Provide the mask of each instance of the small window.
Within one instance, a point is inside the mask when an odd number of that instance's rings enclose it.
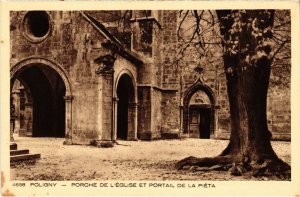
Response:
[[[29,11],[25,16],[23,22],[24,33],[25,35],[30,41],[37,42],[41,41],[47,37],[50,31],[51,27],[50,22],[50,18],[46,11]]]

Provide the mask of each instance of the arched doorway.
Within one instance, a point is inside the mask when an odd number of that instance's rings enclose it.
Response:
[[[117,92],[118,103],[117,108],[117,129],[116,136],[117,134],[117,139],[121,139],[125,140],[135,138],[135,133],[136,127],[135,129],[136,111],[135,95],[134,86],[131,78],[128,74],[124,73],[126,74],[122,74],[118,81],[117,88],[116,92]]]
[[[200,90],[193,94],[192,98],[190,99],[188,108],[189,114],[188,113],[189,119],[188,125],[189,135],[191,137],[195,137],[203,139],[208,139],[210,138],[211,130],[211,105],[208,97],[204,92]]]
[[[30,92],[32,113],[32,130],[27,132],[31,132],[33,137],[65,137],[65,102],[64,97],[66,94],[66,87],[64,82],[60,75],[56,70],[51,67],[44,64],[38,63],[32,63],[22,67],[14,72],[11,81],[12,88],[18,80],[21,83],[25,90],[25,92]]]
[[[186,91],[183,103],[183,129],[184,133],[186,133],[191,137],[205,139],[209,139],[214,132],[215,122],[215,99],[212,90],[208,86],[204,84],[200,81],[198,81],[193,85]]]

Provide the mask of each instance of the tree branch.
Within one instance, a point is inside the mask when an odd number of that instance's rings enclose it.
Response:
[[[276,55],[283,47],[289,40],[287,40],[283,42],[280,46],[274,53],[275,54],[271,57],[271,61],[273,61],[273,60]]]
[[[179,39],[180,37],[183,41],[183,39],[180,35],[180,32],[179,32],[182,26],[182,25],[186,18],[189,12],[188,10],[187,10],[182,20],[181,20],[177,30],[177,35]]]

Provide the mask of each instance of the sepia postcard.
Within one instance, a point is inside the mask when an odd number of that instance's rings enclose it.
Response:
[[[41,196],[144,195],[290,195],[295,196],[300,195],[300,139],[298,118],[300,94],[299,41],[299,2],[293,1],[110,1],[1,1],[0,9],[1,107],[1,195],[6,196]]]

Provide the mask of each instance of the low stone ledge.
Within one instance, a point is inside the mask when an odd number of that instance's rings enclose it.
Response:
[[[90,144],[93,146],[95,146],[101,148],[110,148],[114,147],[115,142],[113,141],[106,140],[108,141],[102,140],[92,140]]]
[[[64,142],[63,140],[63,145],[74,145],[72,141],[70,140],[65,140]]]
[[[271,139],[275,141],[291,141],[291,135],[288,133],[274,133],[276,132],[272,133],[272,137]]]
[[[162,139],[180,139],[180,134],[178,133],[162,133],[161,136]]]

